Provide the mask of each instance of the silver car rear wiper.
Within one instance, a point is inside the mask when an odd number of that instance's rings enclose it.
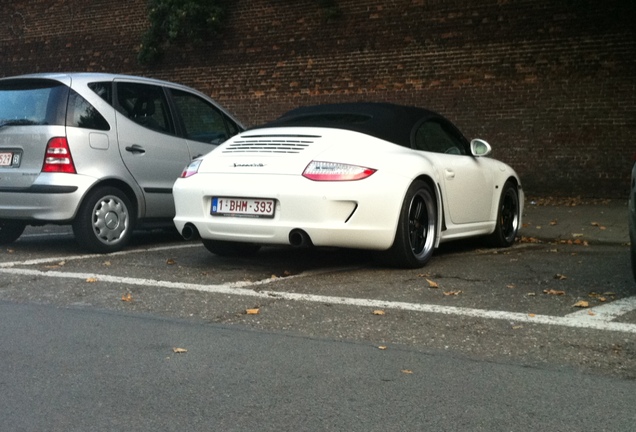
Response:
[[[36,125],[40,124],[40,123],[27,119],[8,119],[6,120],[0,120],[0,129],[5,127],[8,126],[15,126],[32,125]]]

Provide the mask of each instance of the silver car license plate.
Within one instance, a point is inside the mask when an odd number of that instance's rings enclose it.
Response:
[[[1,153],[0,154],[0,166],[10,166],[12,165],[13,157],[13,153],[5,152]]]
[[[221,197],[213,197],[212,201],[211,214],[217,216],[237,216],[258,217],[273,218],[275,211],[275,201],[271,199],[251,198]]]

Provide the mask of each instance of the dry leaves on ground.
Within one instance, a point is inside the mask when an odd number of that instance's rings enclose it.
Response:
[[[436,282],[429,279],[426,279],[429,285],[429,288],[439,288],[439,284]]]
[[[589,306],[589,302],[587,301],[581,300],[577,302],[573,305],[573,307],[584,308],[588,308]]]
[[[547,289],[543,291],[544,294],[551,295],[555,295],[559,296],[561,295],[565,295],[565,291],[561,290]]]

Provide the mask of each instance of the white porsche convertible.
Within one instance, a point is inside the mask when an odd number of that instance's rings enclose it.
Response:
[[[424,109],[383,103],[347,103],[303,107],[290,111],[276,121],[234,136],[203,157],[191,162],[173,186],[176,210],[175,225],[185,238],[201,237],[204,245],[210,252],[221,255],[240,255],[256,252],[263,245],[324,246],[375,250],[381,261],[392,266],[415,268],[423,266],[441,242],[483,235],[495,248],[513,245],[520,226],[524,197],[519,177],[510,166],[489,157],[491,146],[480,138],[468,141],[452,123],[438,114]]]

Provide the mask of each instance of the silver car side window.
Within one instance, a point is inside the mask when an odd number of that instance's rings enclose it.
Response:
[[[162,88],[158,86],[137,83],[121,82],[117,82],[116,87],[117,102],[114,107],[120,112],[137,124],[156,131],[170,134],[174,134],[174,129],[166,98]]]
[[[212,144],[220,144],[238,132],[238,128],[218,109],[203,99],[193,94],[179,90],[171,89],[172,96],[176,106],[184,128],[184,134],[187,139]]]

